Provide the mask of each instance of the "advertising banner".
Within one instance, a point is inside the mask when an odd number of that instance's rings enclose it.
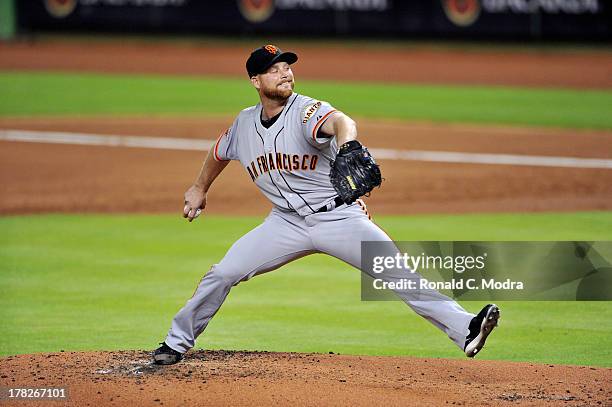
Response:
[[[399,1],[395,0],[239,0],[218,2],[187,0],[24,0],[17,2],[19,28],[24,32],[41,30],[91,32],[133,32],[225,34],[288,34],[298,36],[378,36],[396,38],[440,37],[445,38],[610,40],[610,3],[600,0],[427,0]]]

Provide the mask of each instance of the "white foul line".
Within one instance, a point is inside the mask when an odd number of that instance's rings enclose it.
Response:
[[[583,158],[571,157],[547,156],[523,155],[498,154],[488,153],[471,153],[415,150],[370,149],[373,156],[377,159],[388,159],[421,161],[455,163],[486,164],[532,166],[560,167],[612,169],[612,160],[608,159]]]
[[[371,148],[370,151],[375,158],[380,159],[454,163],[534,166],[582,168],[612,169],[612,159],[583,158],[571,157],[520,155],[481,153],[471,153],[417,150],[397,150],[377,148]],[[103,135],[76,133],[14,130],[0,130],[0,140],[9,141],[48,143],[101,146],[151,148],[158,149],[196,151],[207,151],[214,144],[214,140],[154,137]]]
[[[13,141],[45,143],[64,144],[87,145],[98,146],[123,147],[151,148],[158,149],[181,150],[200,150],[207,151],[215,141],[213,140],[191,139],[156,137],[120,136],[114,135],[102,135],[78,133],[35,131],[9,130],[0,130],[0,140]]]

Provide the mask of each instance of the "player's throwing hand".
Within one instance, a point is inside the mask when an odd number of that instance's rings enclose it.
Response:
[[[183,212],[183,217],[188,219],[189,223],[199,216],[206,205],[206,192],[200,187],[196,185],[193,185],[186,191],[185,196],[185,204]]]

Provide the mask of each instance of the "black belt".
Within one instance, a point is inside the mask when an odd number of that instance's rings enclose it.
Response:
[[[317,210],[315,213],[319,213],[326,212],[330,211],[344,204],[344,202],[339,196],[335,198],[333,202],[333,206],[329,204],[325,205]]]

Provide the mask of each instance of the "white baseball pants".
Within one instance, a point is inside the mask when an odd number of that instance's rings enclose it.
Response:
[[[194,347],[196,338],[203,332],[209,322],[220,308],[232,287],[257,275],[274,270],[294,260],[313,253],[325,253],[340,259],[357,268],[361,269],[361,241],[392,241],[386,233],[370,220],[364,205],[360,201],[349,206],[341,206],[329,212],[317,213],[304,217],[274,208],[263,223],[236,241],[221,261],[213,266],[201,280],[194,295],[175,316],[165,341],[168,346],[177,351],[184,352]],[[418,295],[410,292],[396,291],[397,295],[418,314],[446,333],[453,342],[463,349],[468,331],[469,322],[474,317],[453,300],[434,290],[429,290]],[[389,281],[408,277],[406,272],[384,276]],[[417,280],[422,278],[417,272],[409,276]],[[380,279],[380,274],[372,277]]]

